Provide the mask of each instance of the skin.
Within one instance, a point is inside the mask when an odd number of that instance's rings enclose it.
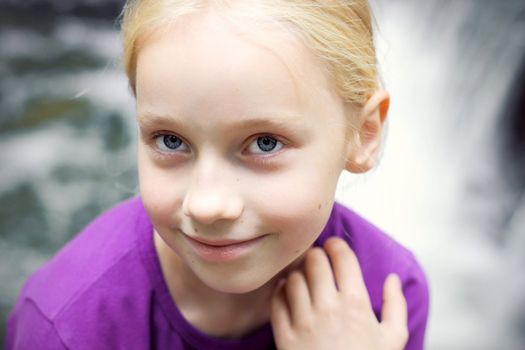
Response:
[[[320,248],[312,248],[307,252],[304,269],[292,272],[285,281],[276,288],[272,301],[272,322],[276,344],[279,349],[392,349],[403,349],[408,339],[406,304],[397,275],[390,275],[385,284],[383,295],[383,305],[380,323],[374,316],[371,304],[356,256],[340,238],[331,238],[324,244],[324,250]],[[329,260],[332,262],[332,269]]]
[[[233,26],[211,12],[186,15],[175,24],[155,33],[141,46],[137,61],[137,118],[139,129],[138,162],[141,197],[155,229],[154,241],[164,276],[173,299],[188,321],[205,333],[219,337],[239,337],[271,319],[279,348],[306,348],[301,339],[308,340],[319,348],[327,348],[319,340],[333,340],[332,334],[337,328],[313,332],[320,325],[339,320],[349,327],[349,344],[362,348],[359,338],[368,341],[384,330],[397,335],[402,348],[404,334],[372,321],[372,308],[358,307],[353,298],[340,298],[329,303],[332,307],[331,315],[308,306],[312,301],[321,302],[333,297],[335,286],[327,256],[331,257],[334,267],[343,265],[339,282],[348,285],[346,292],[362,301],[369,297],[357,277],[359,265],[346,243],[329,243],[325,251],[310,248],[329,218],[338,177],[343,169],[361,173],[373,166],[379,145],[380,134],[388,106],[388,93],[378,90],[357,113],[344,105],[321,67],[301,43],[288,33],[272,28],[257,29],[249,25]],[[188,236],[207,240],[260,238],[254,247],[241,256],[223,261],[208,261],[193,249]],[[385,315],[391,315],[389,323],[402,330],[406,325],[406,308],[400,287],[391,282],[385,290]],[[350,117],[354,118],[359,144],[350,143],[348,138]],[[277,144],[270,152],[261,150],[259,142],[265,135]],[[295,314],[306,315],[309,327],[295,326]],[[176,141],[177,147],[167,147],[166,140]],[[318,295],[310,293],[318,289],[323,292]]]

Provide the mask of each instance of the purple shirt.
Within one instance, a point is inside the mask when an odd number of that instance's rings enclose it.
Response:
[[[47,263],[28,279],[9,318],[7,328],[6,349],[140,349],[266,349],[275,347],[270,323],[239,339],[227,340],[210,337],[195,328],[185,320],[170,296],[153,243],[153,228],[139,197],[133,197],[102,214],[90,224]],[[353,212],[336,203],[327,224],[315,244],[320,245],[330,236],[344,237],[358,257],[375,313],[379,320],[382,303],[382,287],[387,274],[394,271],[400,276],[408,306],[408,323],[410,338],[406,350],[422,349],[428,313],[429,295],[425,276],[412,253]]]

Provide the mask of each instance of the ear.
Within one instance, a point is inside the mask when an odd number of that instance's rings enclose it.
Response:
[[[379,89],[370,97],[362,108],[358,116],[357,124],[357,128],[351,131],[354,137],[349,139],[347,146],[347,159],[345,167],[348,171],[355,173],[360,173],[368,171],[375,165],[380,149],[383,126],[386,119],[390,101],[390,97],[387,90]]]

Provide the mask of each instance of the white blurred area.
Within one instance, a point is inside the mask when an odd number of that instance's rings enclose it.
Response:
[[[379,28],[377,42],[385,86],[391,95],[387,137],[383,156],[379,165],[374,171],[364,176],[343,175],[337,194],[338,200],[355,209],[414,252],[426,272],[431,288],[431,308],[426,340],[427,349],[525,349],[525,324],[515,323],[523,320],[525,313],[525,202],[508,225],[498,225],[506,203],[506,186],[501,182],[495,150],[498,120],[507,92],[525,49],[525,6],[518,1],[397,1],[381,0],[373,4]],[[510,235],[506,244],[500,245],[493,237]]]

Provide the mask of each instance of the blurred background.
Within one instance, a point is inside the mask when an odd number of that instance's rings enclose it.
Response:
[[[392,96],[386,145],[380,165],[366,176],[343,176],[336,198],[361,213],[414,252],[427,274],[431,289],[431,310],[426,339],[427,349],[525,349],[525,2],[521,0],[374,0],[378,51],[384,84]],[[138,192],[135,157],[134,105],[120,61],[121,47],[116,19],[122,8],[122,0],[0,0],[0,345],[4,339],[6,318],[25,279],[100,212]]]

